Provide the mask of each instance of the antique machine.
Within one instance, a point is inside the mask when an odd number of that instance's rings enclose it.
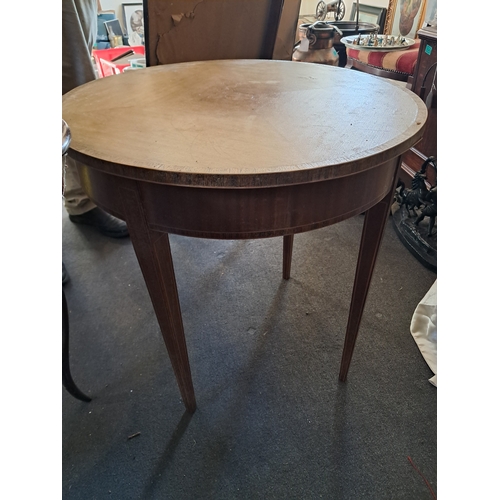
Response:
[[[341,0],[337,0],[327,4],[323,1],[321,1],[317,4],[316,11],[316,19],[320,21],[325,21],[326,17],[330,18],[333,17],[335,21],[339,21],[343,19],[345,14],[345,3]]]

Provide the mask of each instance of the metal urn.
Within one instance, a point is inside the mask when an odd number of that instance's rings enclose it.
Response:
[[[333,45],[339,41],[342,36],[342,32],[335,26],[329,23],[321,21],[313,23],[301,24],[299,28],[299,42],[295,45],[292,57],[292,61],[305,62],[310,62],[335,66],[339,66],[339,56]]]

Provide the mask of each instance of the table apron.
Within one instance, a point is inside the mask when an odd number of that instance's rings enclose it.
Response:
[[[80,164],[79,173],[83,189],[97,205],[123,220],[127,220],[126,208],[131,196],[139,196],[143,213],[150,229],[163,232],[203,238],[224,239],[247,239],[271,237],[304,232],[333,224],[366,211],[384,198],[392,188],[400,161],[400,156],[370,169],[344,177],[303,184],[263,188],[201,188],[152,183],[129,179],[114,175]]]

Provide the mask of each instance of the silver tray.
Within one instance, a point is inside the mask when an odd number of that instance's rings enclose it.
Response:
[[[345,45],[350,48],[358,50],[383,51],[405,50],[409,48],[415,44],[415,40],[405,37],[402,38],[400,42],[396,45],[381,45],[381,41],[384,39],[385,35],[377,35],[379,42],[378,46],[370,45],[360,45],[352,43],[359,38],[359,35],[353,35],[351,36],[343,37],[340,41]],[[361,35],[361,41],[371,37],[374,38],[374,35]],[[390,40],[393,35],[389,35],[387,40]],[[397,38],[395,35],[394,37],[395,41]]]

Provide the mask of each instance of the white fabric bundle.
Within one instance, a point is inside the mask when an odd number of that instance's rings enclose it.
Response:
[[[429,379],[430,383],[437,387],[437,279],[422,300],[417,306],[413,315],[410,327],[411,333],[429,367],[435,375]]]

